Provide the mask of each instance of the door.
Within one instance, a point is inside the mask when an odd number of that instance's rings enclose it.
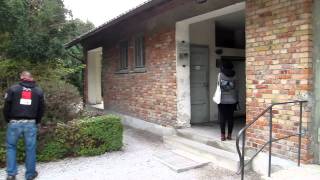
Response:
[[[191,104],[191,123],[193,124],[207,122],[209,121],[209,77],[208,68],[209,55],[209,51],[208,47],[204,46],[191,46],[190,51],[191,51],[190,64],[190,76]]]

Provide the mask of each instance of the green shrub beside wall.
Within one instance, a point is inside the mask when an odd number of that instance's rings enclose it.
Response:
[[[67,124],[58,124],[55,128],[48,131],[44,134],[38,137],[37,159],[44,162],[56,160],[68,157],[89,156],[93,156],[103,154],[106,152],[120,150],[122,146],[122,138],[123,128],[119,117],[113,116],[98,116],[100,117],[87,118],[75,121],[68,122]],[[1,141],[0,152],[0,166],[4,168],[5,162],[5,133],[3,130],[0,134]],[[19,162],[23,162],[25,156],[23,143],[20,139],[18,146],[18,152],[17,156]]]
[[[4,98],[5,90],[3,90],[0,86],[0,132],[2,127],[3,128],[5,124],[4,115],[3,117],[3,112]],[[0,139],[1,141],[1,136]]]
[[[42,120],[42,123],[57,123],[61,122],[65,123],[69,121],[74,119],[79,118],[82,101],[82,99],[76,87],[68,83],[58,80],[52,80],[46,81],[39,82],[39,86],[43,89],[45,96],[46,111]]]
[[[5,138],[6,134],[4,130],[5,129],[0,129],[0,143],[1,141],[0,148],[0,167],[4,166],[3,165],[6,153],[5,146]]]

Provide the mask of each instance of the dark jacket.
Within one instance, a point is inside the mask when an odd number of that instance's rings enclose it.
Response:
[[[35,119],[37,124],[41,122],[41,119],[44,113],[44,95],[42,89],[37,86],[36,86],[35,82],[25,81],[23,81],[18,84],[14,85],[10,87],[5,95],[5,100],[4,109],[3,111],[6,122],[8,122],[13,119],[15,120],[28,119]]]

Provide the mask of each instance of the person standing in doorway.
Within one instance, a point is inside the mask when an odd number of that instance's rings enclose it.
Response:
[[[17,149],[17,143],[20,136],[24,137],[26,157],[25,162],[26,170],[25,177],[27,180],[31,180],[35,179],[39,175],[36,171],[36,146],[37,130],[37,126],[41,121],[44,111],[44,95],[42,90],[36,85],[30,72],[25,71],[21,73],[20,78],[21,82],[17,84],[10,87],[7,91],[5,95],[4,115],[5,119],[8,124],[6,140],[7,154],[6,153],[7,167],[7,180],[15,180],[18,172],[17,167],[16,157]]]
[[[218,80],[220,81],[221,95],[221,100],[220,104],[218,104],[221,135],[221,140],[224,141],[227,139],[232,141],[233,121],[233,115],[236,108],[236,104],[238,103],[238,94],[236,84],[236,74],[232,67],[234,67],[232,63],[227,61],[223,62],[220,68],[220,77]],[[228,124],[228,134],[226,138],[225,128],[226,130],[226,128],[226,124]]]

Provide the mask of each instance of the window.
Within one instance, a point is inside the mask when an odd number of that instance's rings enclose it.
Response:
[[[120,44],[120,61],[119,68],[120,70],[124,70],[128,69],[128,42],[126,41],[122,42]]]
[[[144,48],[144,37],[142,36],[138,36],[135,40],[135,68],[141,68],[145,67],[145,63]]]

